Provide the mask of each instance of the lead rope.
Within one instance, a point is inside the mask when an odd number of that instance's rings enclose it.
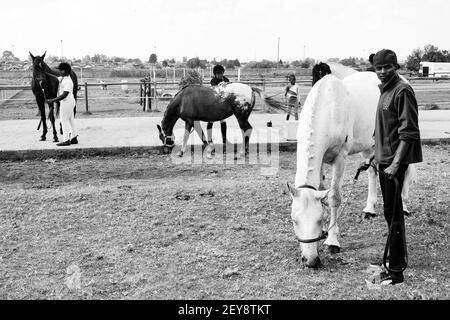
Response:
[[[399,183],[397,177],[392,177],[395,186],[394,201],[394,211],[392,215],[392,219],[389,228],[388,236],[386,241],[385,248],[383,255],[383,265],[385,269],[391,272],[403,272],[407,268],[408,262],[408,254],[406,244],[406,238],[405,227],[404,216],[399,214],[397,211],[398,207],[398,197]],[[397,214],[398,215],[401,228],[403,246],[405,258],[405,265],[400,269],[392,269],[387,266],[387,258],[389,250],[391,240],[393,232],[394,220]],[[386,175],[384,171],[379,171],[377,167],[371,162],[370,166],[374,169],[377,174],[382,174]],[[359,175],[360,169],[358,169],[357,175]]]

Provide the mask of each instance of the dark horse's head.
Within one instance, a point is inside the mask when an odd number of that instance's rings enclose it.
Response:
[[[166,149],[170,149],[174,147],[175,145],[175,138],[173,134],[171,135],[166,135],[159,124],[158,123],[157,127],[159,131],[159,137],[163,144],[165,148]]]
[[[33,56],[30,51],[30,56],[32,59],[32,63],[33,79],[39,83],[39,84],[42,88],[46,88],[47,86],[46,76],[45,72],[47,67],[44,61],[45,56],[46,52],[41,56]]]
[[[315,65],[312,70],[312,77],[313,75],[312,85],[313,85],[327,74],[331,74],[331,70],[329,65],[325,63],[321,62],[320,63]]]

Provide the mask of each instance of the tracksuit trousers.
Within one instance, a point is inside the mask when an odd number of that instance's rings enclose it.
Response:
[[[379,178],[383,199],[384,215],[389,229],[392,223],[394,224],[392,229],[391,240],[389,246],[389,269],[401,270],[406,264],[405,255],[406,244],[404,231],[405,229],[404,216],[401,195],[403,183],[408,165],[400,165],[398,170],[395,175],[399,183],[397,194],[397,199],[395,199],[395,184],[393,179],[386,178],[384,174],[379,174]],[[379,164],[379,171],[383,171],[390,165],[385,165]],[[396,203],[396,209],[394,206]]]

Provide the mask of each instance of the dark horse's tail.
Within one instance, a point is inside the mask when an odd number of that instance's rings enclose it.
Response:
[[[266,97],[261,89],[253,87],[251,87],[254,92],[258,93],[262,100],[266,103],[271,107],[275,109],[287,112],[287,108],[286,108],[285,104],[271,97]]]

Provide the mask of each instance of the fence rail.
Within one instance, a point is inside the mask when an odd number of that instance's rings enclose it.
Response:
[[[153,79],[148,80],[130,81],[124,79],[120,81],[96,82],[88,82],[80,83],[81,93],[78,101],[84,102],[85,114],[91,114],[88,104],[98,100],[116,99],[121,102],[124,99],[133,99],[132,105],[136,103],[142,107],[142,111],[158,111],[158,104],[173,97],[174,93],[179,90],[179,82],[166,79]],[[31,90],[31,85],[8,85],[0,84],[0,105],[4,105],[10,102],[11,106],[20,101],[35,101],[28,98],[24,98],[28,96],[19,93]],[[281,87],[287,84],[288,80],[269,80],[263,76],[257,76],[250,79],[242,79],[238,82],[260,87],[264,92],[268,88],[273,91],[273,87]],[[117,95],[117,90],[110,93],[116,95],[104,97],[96,95],[97,90],[94,88],[105,89],[110,86],[115,87],[122,86],[123,93],[129,87],[135,87],[123,95]],[[409,77],[408,80],[412,82],[417,81],[437,81],[446,82],[449,78],[427,77],[429,78],[419,77]],[[298,79],[296,83],[305,88],[311,86],[311,77]],[[209,86],[209,81],[204,80],[203,84]],[[238,80],[231,77],[231,82]],[[280,95],[283,93],[278,93],[273,96]]]

